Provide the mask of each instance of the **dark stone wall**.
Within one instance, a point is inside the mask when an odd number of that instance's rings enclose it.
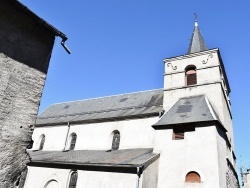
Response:
[[[26,163],[30,161],[26,149],[31,142],[32,126],[34,124],[40,102],[50,58],[54,42],[55,36],[40,23],[29,17],[21,10],[16,7],[8,0],[0,0],[0,86],[0,188],[11,188],[16,186],[19,182],[21,173],[26,169]]]
[[[28,15],[23,8],[16,6],[15,1],[11,0],[0,0],[0,52],[1,52],[15,60],[38,70],[44,73],[47,73],[49,61],[54,42],[55,37],[53,33],[43,26],[43,22],[33,18]]]

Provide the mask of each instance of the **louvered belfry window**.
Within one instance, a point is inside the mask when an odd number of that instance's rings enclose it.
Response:
[[[119,149],[120,139],[120,132],[116,130],[117,131],[114,131],[113,139],[112,144],[112,150],[118,150]]]
[[[200,175],[196,172],[193,171],[189,172],[186,176],[186,182],[191,183],[200,183],[201,182]]]
[[[45,134],[41,135],[41,140],[39,148],[39,150],[43,150],[44,145],[45,141],[45,135],[43,135]]]
[[[187,86],[192,85],[193,85],[197,84],[197,80],[196,69],[194,66],[192,66],[186,69],[186,84]]]
[[[174,128],[173,131],[173,140],[179,140],[184,139],[184,134],[185,132],[183,128]]]
[[[69,150],[74,150],[77,138],[77,135],[74,133],[71,134],[71,139],[70,146]]]
[[[78,177],[78,173],[75,171],[73,172],[72,172],[70,177],[69,188],[76,188],[77,181]]]

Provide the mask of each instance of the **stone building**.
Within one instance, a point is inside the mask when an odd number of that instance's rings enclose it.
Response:
[[[199,29],[197,22],[196,22],[187,54],[164,59],[165,70],[164,75],[164,87],[160,89],[69,102],[54,104],[38,116],[33,135],[34,144],[32,149],[28,151],[31,157],[31,161],[28,165],[28,171],[24,188],[78,188],[82,187],[95,188],[163,188],[167,187],[176,188],[190,187],[203,188],[234,188],[239,187],[235,166],[234,142],[230,99],[229,95],[231,91],[219,49],[208,49]]]
[[[20,173],[25,174],[26,164],[30,159],[25,149],[31,144],[32,128],[35,122],[47,72],[55,38],[55,36],[60,36],[64,41],[68,38],[62,33],[36,15],[18,1],[14,0],[1,0],[0,3],[0,77],[1,82],[0,87],[0,173],[0,188],[10,188],[14,187],[20,183]]]
[[[244,188],[250,188],[250,169],[248,169],[247,172],[246,171],[243,175],[243,182]]]

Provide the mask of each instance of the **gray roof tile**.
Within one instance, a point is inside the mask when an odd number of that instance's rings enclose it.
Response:
[[[216,114],[208,100],[206,96],[202,95],[198,95],[200,96],[195,96],[183,98],[180,99],[166,112],[164,114],[161,118],[154,126],[168,125],[179,124],[189,123],[196,122],[211,121],[215,120],[219,121],[217,114]]]
[[[163,103],[163,92],[162,88],[157,90],[154,90],[132,93],[118,95],[99,98],[96,98],[78,101],[55,104],[52,105],[42,113],[38,117],[36,121],[36,125],[40,125],[62,123],[68,122],[89,121],[93,121],[102,119],[115,118],[119,118],[129,116],[137,116],[150,114],[157,113],[163,109],[162,105]]]
[[[192,37],[190,41],[189,49],[188,50],[188,54],[192,53],[199,52],[203,51],[208,50],[207,48],[204,40],[201,33],[197,22],[195,22],[195,27],[193,32]]]
[[[60,151],[43,151],[45,150],[37,151],[28,151],[31,158],[31,162],[40,162],[59,163],[63,164],[68,163],[80,165],[109,165],[113,166],[118,165],[142,165],[150,159],[158,155],[154,153],[152,148],[147,148],[145,149],[133,149],[117,150],[109,152],[101,150],[71,150],[66,152]]]

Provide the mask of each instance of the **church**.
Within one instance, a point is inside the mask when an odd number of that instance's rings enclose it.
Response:
[[[32,161],[28,164],[28,171],[25,182],[24,188],[132,188],[231,188],[239,187],[238,178],[235,170],[236,166],[235,160],[231,105],[229,95],[231,91],[221,55],[218,48],[208,49],[196,20],[187,54],[164,59],[164,88],[82,100],[53,104],[37,117],[34,132],[32,136],[34,143],[32,148],[27,150]]]

